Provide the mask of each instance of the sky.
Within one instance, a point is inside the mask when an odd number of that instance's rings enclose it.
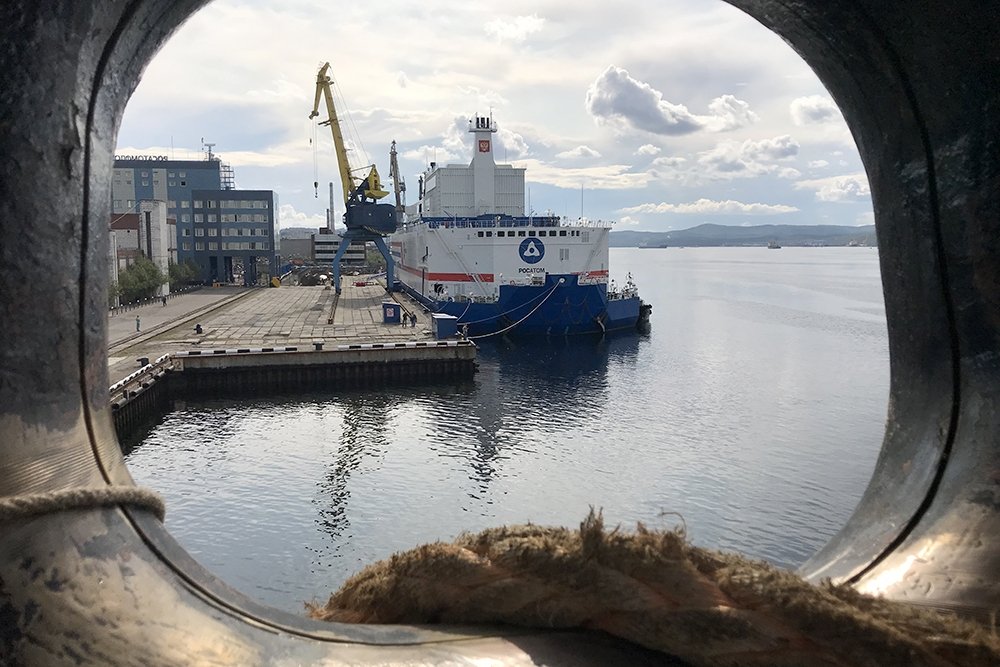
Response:
[[[430,162],[467,164],[473,155],[467,119],[491,113],[500,129],[493,146],[497,161],[524,167],[531,211],[614,221],[617,230],[669,231],[703,224],[873,224],[869,182],[841,113],[811,69],[782,40],[742,12],[718,0],[636,0],[627,4],[573,0],[510,0],[505,3],[382,0],[379,4],[295,0],[215,0],[184,23],[147,67],[125,110],[115,153],[169,155],[176,159],[200,159],[206,142],[235,170],[237,188],[274,190],[279,197],[281,227],[323,227],[331,180],[335,184],[335,216],[344,212],[331,131],[310,121],[319,66],[330,61],[340,116],[353,168],[376,164],[384,184],[389,183],[389,146],[395,139],[409,204],[416,201],[418,177]]]

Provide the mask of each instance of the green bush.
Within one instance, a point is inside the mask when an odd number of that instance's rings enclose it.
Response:
[[[128,303],[152,297],[157,294],[160,287],[166,280],[160,268],[149,259],[140,257],[131,265],[119,273],[118,292],[122,303]]]

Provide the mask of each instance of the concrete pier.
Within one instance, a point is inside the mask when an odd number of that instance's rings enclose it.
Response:
[[[389,343],[431,340],[430,317],[405,295],[385,293],[384,285],[373,282],[359,287],[353,282],[368,282],[361,278],[345,277],[340,297],[335,300],[335,291],[321,287],[283,286],[279,288],[207,288],[171,299],[166,306],[155,304],[109,317],[109,377],[115,383],[139,368],[138,358],[155,359],[163,354],[198,349],[277,348],[291,347],[313,350],[317,342],[329,349],[346,344]],[[417,315],[416,327],[383,323],[381,302],[394,299],[405,312]],[[139,316],[141,329],[136,331],[135,318]],[[199,323],[203,333],[194,332]]]

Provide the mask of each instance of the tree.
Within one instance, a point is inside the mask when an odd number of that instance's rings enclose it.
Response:
[[[140,256],[135,262],[119,273],[118,290],[122,301],[128,303],[153,297],[166,280],[160,268],[149,259]]]
[[[186,286],[191,282],[197,280],[200,276],[200,267],[189,259],[181,264],[170,262],[168,266],[169,282],[172,291]]]

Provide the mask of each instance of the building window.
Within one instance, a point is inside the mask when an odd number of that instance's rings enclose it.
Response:
[[[216,237],[218,234],[218,229],[214,228],[209,228],[208,231],[208,236],[212,237]]]
[[[146,179],[145,178],[142,182],[142,185],[145,186],[149,186],[149,181]]]
[[[121,208],[122,204],[122,200],[114,200],[113,202],[113,206],[116,210],[117,209]]]
[[[194,231],[194,236],[199,237],[205,236],[204,235],[204,228],[196,228]]]
[[[181,186],[186,186],[186,182],[185,180],[181,180],[180,183]]]
[[[176,185],[176,181],[169,181],[168,184],[168,186],[173,187]]]
[[[195,209],[199,209],[203,208],[203,202],[200,200],[194,200],[194,201],[193,205]]]
[[[195,223],[202,223],[204,220],[204,214],[199,213],[195,213],[193,217]]]
[[[235,222],[236,218],[235,214],[221,214],[220,218],[222,223],[229,222]]]
[[[185,200],[180,202],[180,207],[183,208],[190,208],[190,202]]]
[[[182,250],[186,251],[190,251],[191,249],[191,243],[186,241],[182,243]]]
[[[218,250],[218,243],[216,242],[209,242],[208,245],[208,249],[213,251]]]
[[[191,235],[191,230],[189,229],[183,229],[182,232],[182,236],[185,237],[190,237]]]
[[[173,172],[168,172],[168,176],[169,178],[173,178],[175,177],[175,173]]]
[[[217,202],[213,200],[210,200],[205,202],[206,209],[207,208],[215,208],[218,206]]]
[[[204,243],[202,242],[196,242],[195,245],[195,250],[198,251],[203,251],[204,249]]]
[[[190,222],[190,214],[182,214],[181,218],[181,222]]]
[[[145,178],[149,176],[149,173],[146,171],[142,171],[141,174],[142,177]]]
[[[168,200],[167,204],[168,208],[172,209],[176,208],[176,202],[173,200]]]
[[[208,214],[207,217],[207,221],[211,223],[217,222],[217,215],[215,214]]]
[[[127,207],[130,209],[134,207],[135,205],[135,201],[130,199],[131,200],[127,200]]]
[[[181,171],[179,172],[178,173],[179,177],[183,178],[186,177],[186,173],[185,171]]]

